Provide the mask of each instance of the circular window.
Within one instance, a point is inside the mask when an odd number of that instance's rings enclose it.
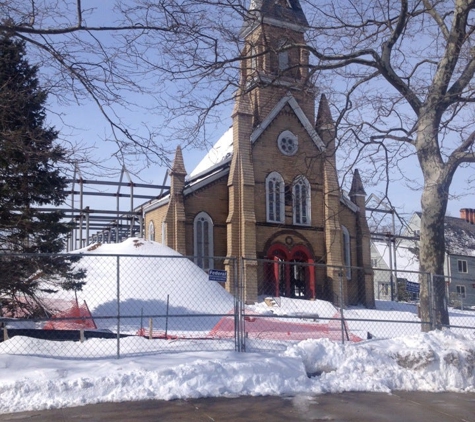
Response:
[[[290,131],[286,130],[280,134],[277,142],[279,148],[282,153],[289,156],[293,155],[297,152],[298,146],[298,141],[297,137]]]

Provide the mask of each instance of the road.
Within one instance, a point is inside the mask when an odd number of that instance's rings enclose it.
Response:
[[[245,422],[263,421],[282,422],[305,421],[372,422],[449,422],[475,422],[475,393],[429,393],[419,392],[369,393],[349,392],[340,394],[329,394],[310,397],[305,396],[289,397],[259,397],[213,398],[167,401],[149,401],[95,404],[79,407],[39,411],[14,413],[0,415],[0,421],[27,421],[31,422],[70,421],[135,421],[146,422],[150,421],[171,422],[183,421],[204,422]]]

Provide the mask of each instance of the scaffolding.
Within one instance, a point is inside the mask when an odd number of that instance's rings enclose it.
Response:
[[[71,207],[62,209],[66,220],[71,223],[72,229],[68,237],[67,246],[67,251],[79,249],[96,242],[107,243],[117,243],[134,236],[143,237],[143,218],[141,207],[136,208],[133,202],[137,199],[148,201],[155,199],[170,190],[169,186],[133,182],[126,168],[122,168],[119,181],[87,180],[83,178],[77,165],[74,171],[73,178],[66,181],[71,185],[71,190],[67,192],[70,198]],[[85,197],[92,196],[103,198],[116,197],[116,205],[115,210],[92,207],[85,203]],[[87,190],[87,186],[117,187],[117,192],[102,192]],[[130,202],[128,209],[121,209],[120,198],[129,198]],[[155,190],[160,192],[153,194],[137,194],[135,189],[139,188],[151,191]],[[129,192],[122,192],[123,187],[129,187]],[[45,211],[58,211],[54,209],[45,209]],[[79,206],[75,206],[78,199]],[[167,181],[165,176],[164,183]]]

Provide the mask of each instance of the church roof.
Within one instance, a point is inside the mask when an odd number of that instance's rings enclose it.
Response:
[[[264,23],[281,27],[289,27],[303,32],[309,25],[301,6],[299,0],[251,0],[250,11],[252,18],[248,18],[243,25],[243,32],[251,32],[255,27],[263,22]]]
[[[231,126],[221,137],[190,174],[189,178],[193,179],[218,167],[231,159],[233,151],[233,130]]]

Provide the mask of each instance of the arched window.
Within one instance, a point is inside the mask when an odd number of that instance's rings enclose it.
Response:
[[[346,270],[346,275],[347,279],[351,279],[351,252],[350,235],[348,230],[345,226],[341,226],[342,230],[343,252],[343,263]]]
[[[153,221],[150,221],[148,229],[148,240],[153,241],[155,241],[155,230]]]
[[[250,48],[250,57],[251,55],[250,62],[250,68],[251,72],[255,72],[256,71],[258,66],[257,55],[257,50],[255,46],[253,44]]]
[[[214,253],[213,236],[213,222],[210,216],[205,212],[201,212],[194,218],[194,249],[195,263],[201,268],[205,270],[212,269],[213,267],[213,260],[212,258]]]
[[[272,172],[267,176],[266,181],[266,204],[267,222],[280,223],[284,223],[284,182],[282,176],[276,172]]]
[[[307,179],[303,176],[298,176],[294,181],[292,188],[293,210],[293,223],[297,225],[311,225],[311,216],[310,212],[311,208],[310,185]]]
[[[285,45],[287,44],[285,40],[281,40],[278,44],[278,68],[279,72],[283,72],[289,68],[289,53],[287,49],[283,49],[287,46]]]

